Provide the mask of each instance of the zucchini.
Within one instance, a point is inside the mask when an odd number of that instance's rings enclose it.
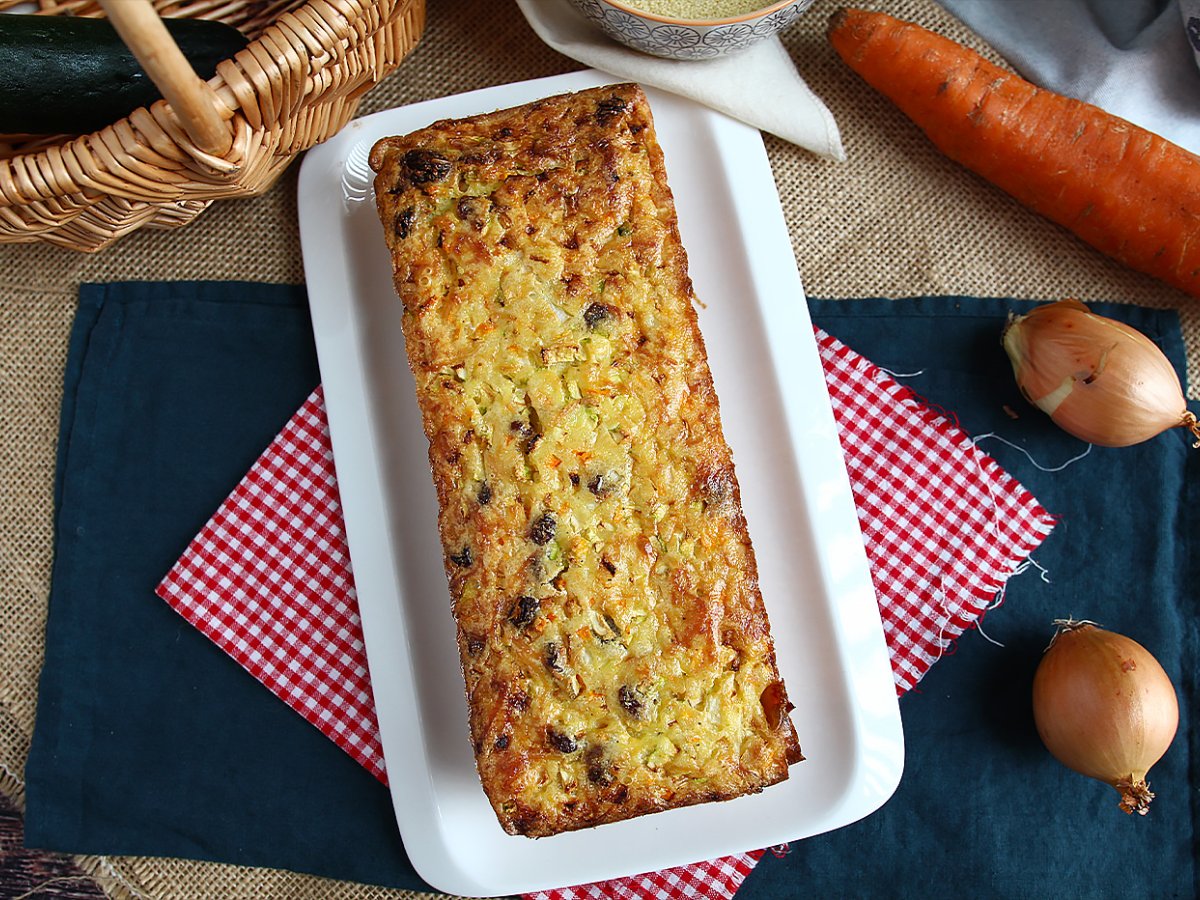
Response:
[[[102,128],[161,97],[160,93],[109,22],[104,19],[60,15],[0,14],[0,134],[82,134]],[[222,22],[196,19],[164,19],[167,29],[202,79],[212,78],[218,63],[244,48],[249,41],[236,29]]]

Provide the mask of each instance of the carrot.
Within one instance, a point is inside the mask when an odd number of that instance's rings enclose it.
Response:
[[[1097,249],[1128,266],[1200,297],[1200,157],[1157,135],[1091,105],[1037,87],[948,38],[882,13],[843,8],[831,16],[827,37],[838,54],[864,80],[887,97],[922,130],[942,153],[1001,188],[1027,207],[1066,228]]]

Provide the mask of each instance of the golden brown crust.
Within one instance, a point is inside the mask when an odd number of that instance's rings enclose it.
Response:
[[[439,518],[480,779],[502,825],[511,833],[542,836],[693,803],[732,798],[782,780],[801,755],[777,667],[730,452],[724,437],[663,162],[646,99],[636,85],[616,84],[467,119],[443,121],[409,135],[381,140],[371,153],[378,207],[392,256],[409,360],[416,381],[440,508]]]

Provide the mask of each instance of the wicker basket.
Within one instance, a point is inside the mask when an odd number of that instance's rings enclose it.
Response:
[[[240,29],[251,41],[245,49],[219,64],[216,75],[205,84],[187,69],[192,83],[172,83],[173,76],[146,69],[166,98],[92,134],[0,143],[0,242],[46,242],[91,252],[140,227],[171,228],[186,224],[217,199],[257,195],[269,187],[297,154],[337,133],[352,117],[363,94],[398,66],[420,37],[425,23],[425,0],[151,0],[158,15],[219,19]],[[38,0],[41,14],[99,15],[102,0]],[[141,4],[127,0],[108,3],[124,40],[141,59],[138,45],[115,19]],[[0,0],[0,11],[17,5],[20,0]],[[160,27],[148,4],[143,11]],[[168,50],[183,58],[168,37]]]

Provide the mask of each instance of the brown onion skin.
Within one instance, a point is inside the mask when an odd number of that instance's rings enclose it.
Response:
[[[1088,623],[1060,622],[1060,629],[1038,666],[1033,685],[1033,710],[1038,733],[1048,750],[1064,765],[1084,775],[1114,786],[1122,794],[1121,809],[1145,815],[1153,795],[1147,788],[1146,773],[1165,754],[1178,727],[1178,706],[1173,684],[1156,659],[1136,641]]]
[[[1001,336],[1021,393],[1065,431],[1086,442],[1107,447],[1124,447],[1146,441],[1173,427],[1192,427],[1196,420],[1188,411],[1182,385],[1170,360],[1150,338],[1125,323],[1093,313],[1085,304],[1072,298],[1038,306],[1025,315],[1012,315]]]

